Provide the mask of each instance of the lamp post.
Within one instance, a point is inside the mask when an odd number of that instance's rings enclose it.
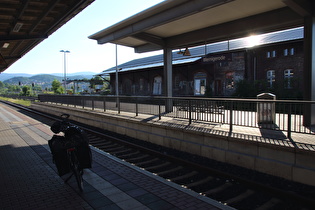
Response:
[[[116,82],[115,80],[116,86],[115,84],[116,94],[117,99],[118,101],[119,91],[119,86],[118,81],[119,83],[118,76],[118,55],[117,48],[117,44],[115,45],[115,49],[116,57],[115,55],[116,59],[116,69],[115,78]]]
[[[66,50],[60,50],[60,52],[64,53],[64,88],[65,90],[64,90],[66,94],[66,80],[67,80],[66,77],[66,53],[70,53],[70,51]]]

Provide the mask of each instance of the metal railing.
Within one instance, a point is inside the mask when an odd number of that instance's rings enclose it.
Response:
[[[164,97],[135,97],[121,96],[117,98],[116,96],[85,96],[63,95],[38,95],[39,102],[46,102],[96,110],[100,110],[105,112],[110,110],[118,113],[123,112],[134,113],[136,117],[140,114],[156,115],[160,118],[163,116],[175,118],[187,119],[189,123],[202,121],[220,124],[224,124],[229,125],[229,132],[233,132],[233,126],[242,126],[282,131],[287,132],[287,137],[290,138],[292,132],[310,134],[315,134],[314,127],[309,126],[305,126],[305,119],[304,115],[308,114],[305,110],[310,107],[315,107],[315,101],[279,100],[238,99],[224,98],[197,98],[175,97],[170,98]]]

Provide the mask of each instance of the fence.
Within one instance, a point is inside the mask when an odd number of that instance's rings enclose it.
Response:
[[[133,97],[97,96],[84,96],[62,95],[38,95],[39,101],[60,104],[77,107],[101,110],[105,112],[109,110],[118,112],[125,112],[134,113],[135,115],[142,114],[156,115],[161,119],[162,116],[185,119],[188,119],[189,123],[203,121],[224,124],[228,124],[231,133],[235,125],[240,126],[255,127],[259,128],[277,130],[287,132],[287,137],[291,138],[291,132],[314,134],[314,127],[308,126],[304,126],[304,115],[307,114],[305,110],[310,107],[315,108],[315,101],[278,100],[237,99],[225,98],[198,98],[174,97],[170,98],[162,97]]]

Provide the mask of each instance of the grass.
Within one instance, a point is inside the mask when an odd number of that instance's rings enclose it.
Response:
[[[25,106],[30,106],[32,102],[29,100],[16,99],[4,97],[0,97],[0,100],[7,101],[18,104]]]

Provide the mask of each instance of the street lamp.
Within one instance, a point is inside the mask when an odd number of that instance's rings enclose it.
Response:
[[[60,50],[60,52],[64,53],[64,84],[65,94],[66,92],[66,79],[67,81],[66,76],[66,53],[70,53],[70,51],[66,50]]]
[[[116,82],[115,80],[116,85],[115,83],[116,95],[118,101],[119,91],[119,86],[118,81],[119,83],[118,76],[118,58],[117,43],[115,46],[116,60],[116,72],[115,76]]]

